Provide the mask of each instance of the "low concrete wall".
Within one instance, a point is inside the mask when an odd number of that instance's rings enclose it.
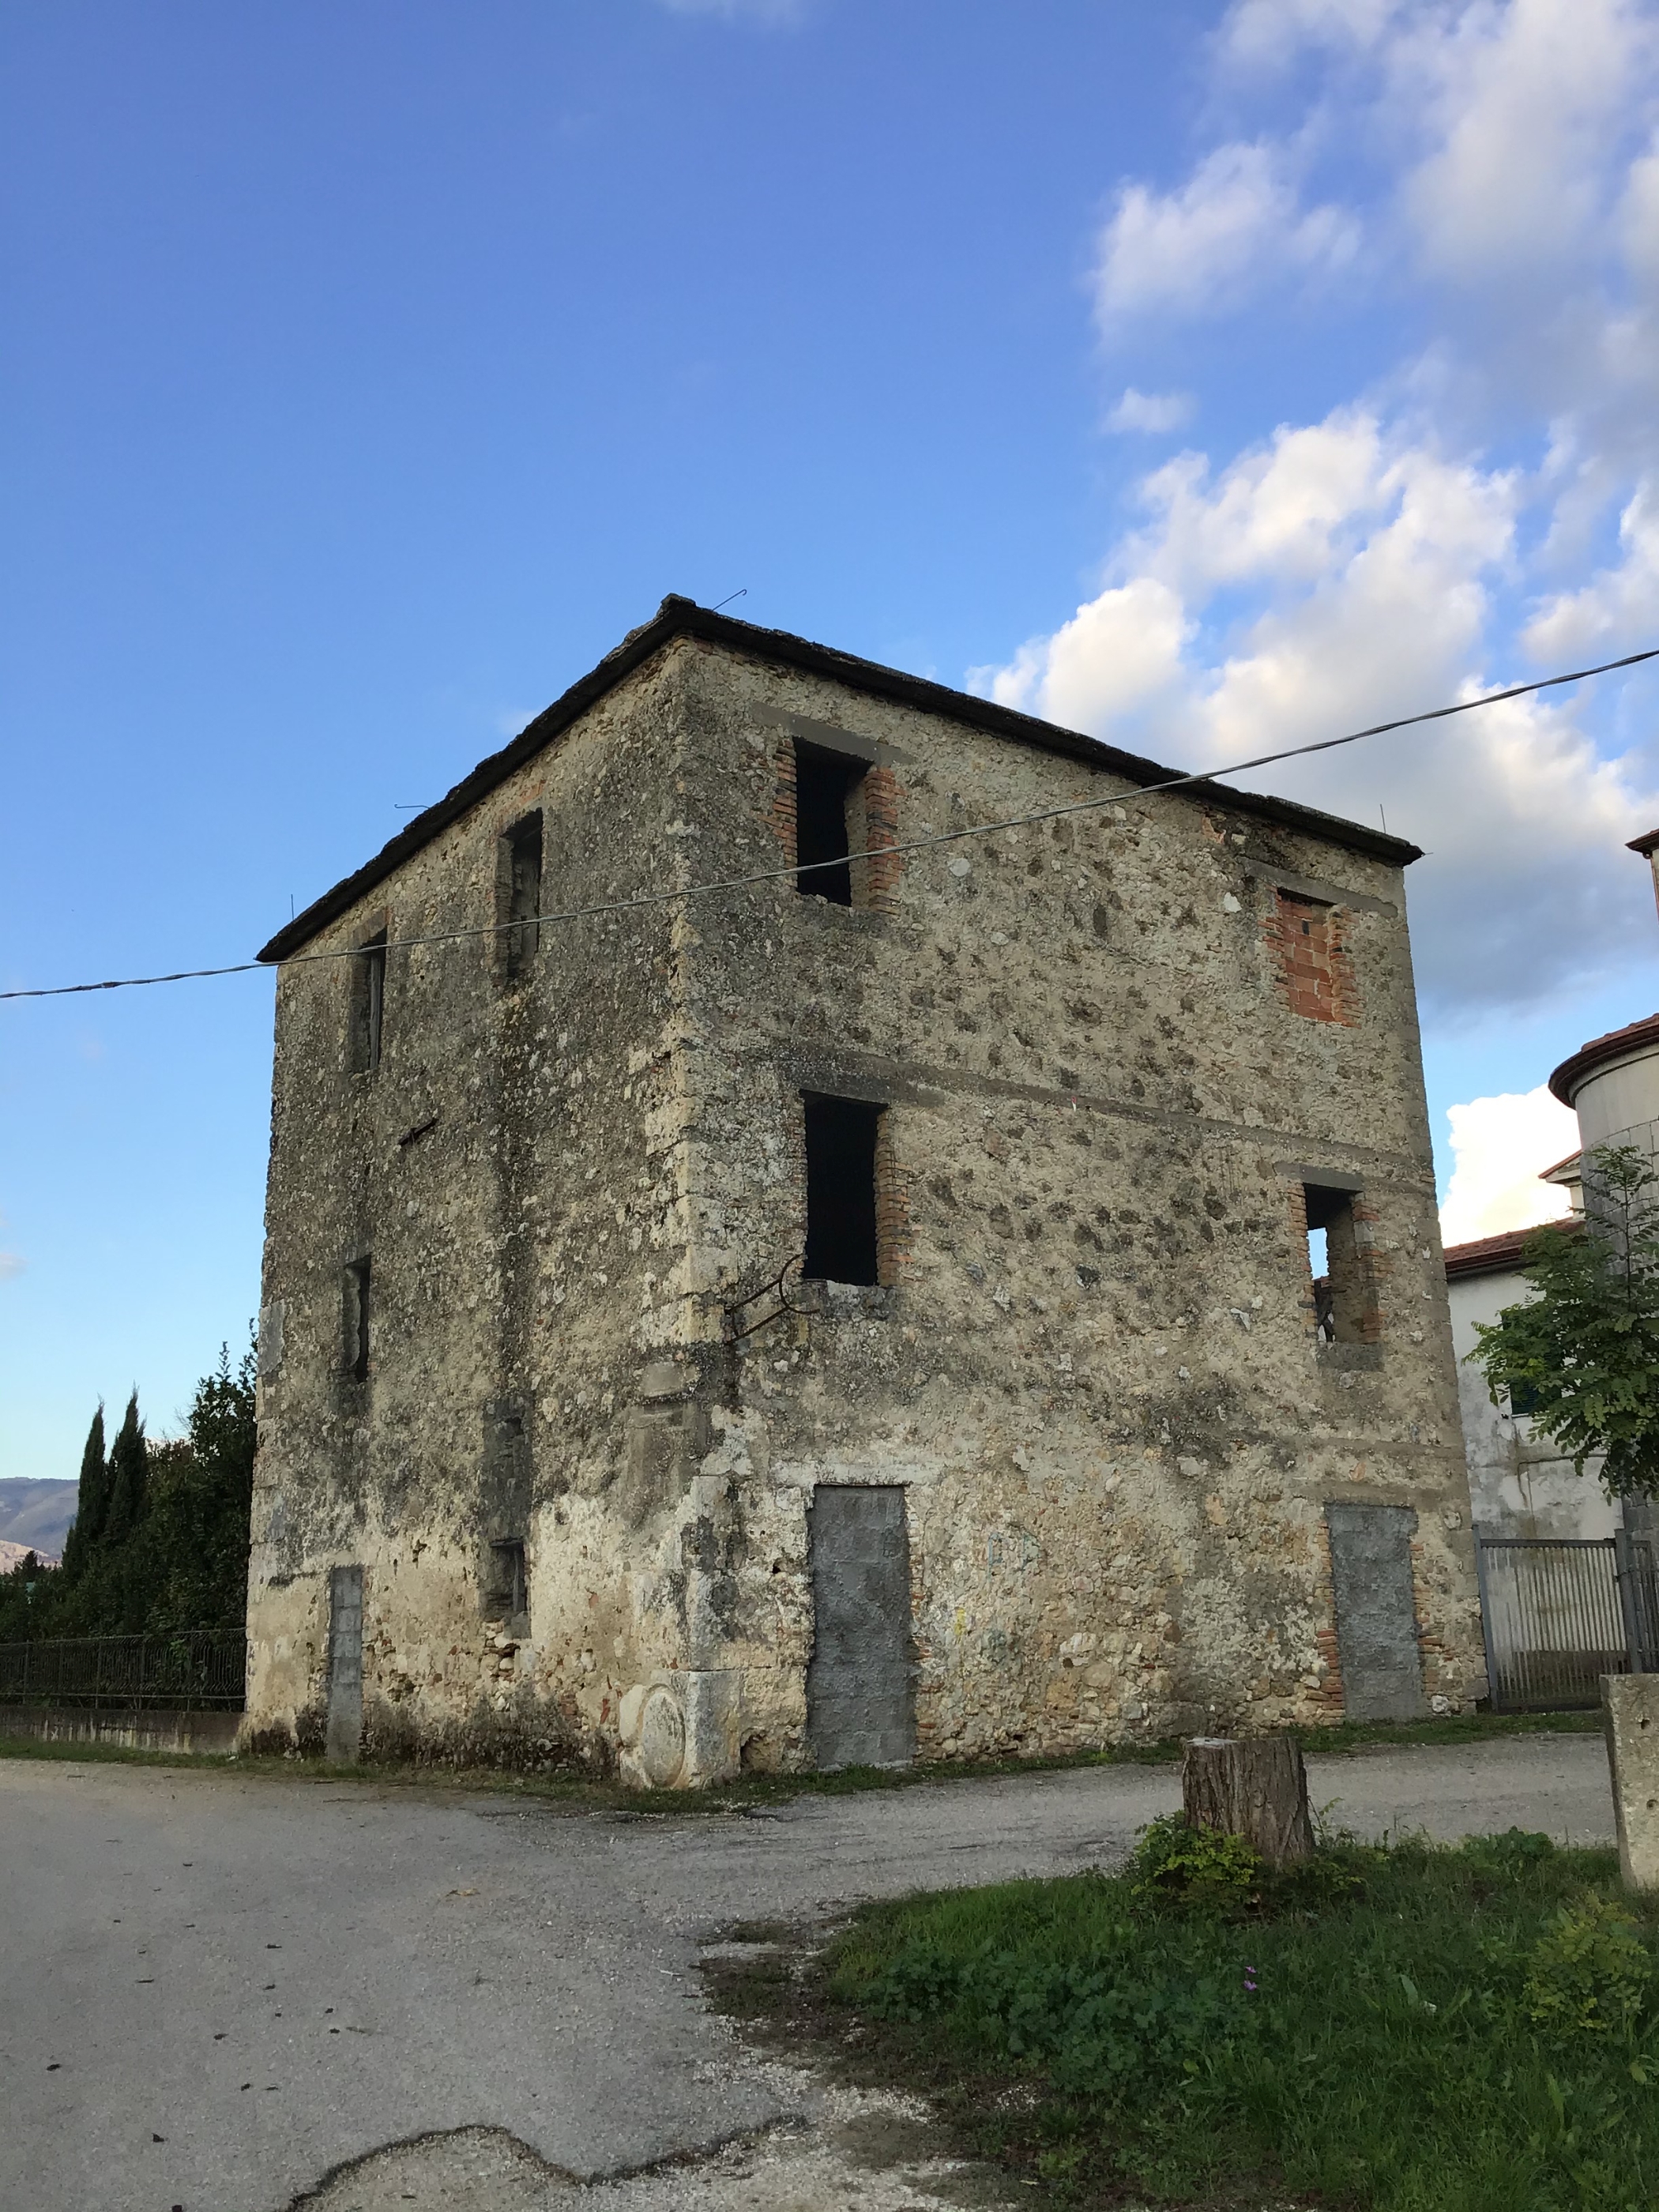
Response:
[[[136,1712],[106,1709],[92,1711],[65,1707],[0,1706],[0,1735],[54,1741],[107,1744],[137,1749],[190,1753],[227,1753],[234,1752],[243,1715],[240,1711],[156,1710]]]
[[[1626,1887],[1634,1891],[1659,1892],[1659,1674],[1602,1676],[1601,1691],[1622,1875]]]

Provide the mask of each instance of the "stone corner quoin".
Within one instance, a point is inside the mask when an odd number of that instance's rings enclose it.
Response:
[[[350,957],[284,965],[278,980],[245,1743],[611,1771],[661,1786],[822,1765],[1061,1753],[1222,1726],[1251,1730],[1462,1707],[1485,1691],[1468,1506],[1407,934],[1401,847],[1288,805],[1209,787],[1135,800],[1138,763],[969,701],[721,617],[672,620],[665,616],[274,945]],[[822,876],[554,923],[532,918],[797,862]],[[1105,796],[1091,812],[872,861],[865,848]]]

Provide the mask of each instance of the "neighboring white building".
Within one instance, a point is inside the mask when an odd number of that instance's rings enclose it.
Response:
[[[1467,1360],[1477,1344],[1474,1323],[1494,1322],[1502,1309],[1524,1300],[1529,1291],[1520,1270],[1530,1228],[1448,1248],[1444,1254],[1474,1523],[1477,1534],[1488,1537],[1606,1539],[1621,1525],[1619,1508],[1607,1500],[1591,1468],[1582,1477],[1547,1438],[1534,1437],[1527,1417],[1513,1413],[1506,1392],[1500,1405],[1492,1404],[1484,1373]]]
[[[1622,1527],[1651,1535],[1656,1522],[1653,1504],[1610,1503],[1599,1483],[1597,1462],[1579,1475],[1507,1401],[1494,1407],[1482,1371],[1465,1362],[1477,1342],[1474,1323],[1490,1322],[1529,1293],[1522,1273],[1523,1245],[1534,1231],[1528,1228],[1448,1248],[1444,1254],[1475,1532],[1487,1537],[1605,1539]],[[1583,1217],[1582,1160],[1584,1154],[1613,1145],[1637,1146],[1659,1164],[1659,1013],[1589,1042],[1553,1072],[1549,1090],[1577,1116],[1582,1150],[1545,1171],[1542,1178],[1569,1190],[1574,1217]],[[1659,901],[1659,829],[1630,844],[1653,867]]]
[[[1577,1114],[1583,1152],[1618,1144],[1636,1146],[1659,1162],[1659,1014],[1654,1014],[1589,1042],[1559,1066],[1550,1077],[1550,1091]]]

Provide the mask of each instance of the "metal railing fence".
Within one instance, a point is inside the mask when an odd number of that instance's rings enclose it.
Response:
[[[131,1711],[210,1709],[240,1710],[245,1703],[246,1639],[240,1632],[197,1632],[172,1635],[50,1639],[0,1644],[0,1703]]]
[[[1645,1540],[1624,1534],[1602,1540],[1477,1538],[1477,1567],[1492,1703],[1495,1711],[1593,1708],[1599,1703],[1601,1674],[1659,1669],[1659,1592],[1651,1547]]]

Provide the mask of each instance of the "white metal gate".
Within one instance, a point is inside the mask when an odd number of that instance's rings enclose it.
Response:
[[[1589,1707],[1598,1705],[1601,1674],[1659,1668],[1659,1598],[1650,1546],[1623,1534],[1606,1540],[1477,1539],[1477,1566],[1492,1704],[1497,1711]]]

